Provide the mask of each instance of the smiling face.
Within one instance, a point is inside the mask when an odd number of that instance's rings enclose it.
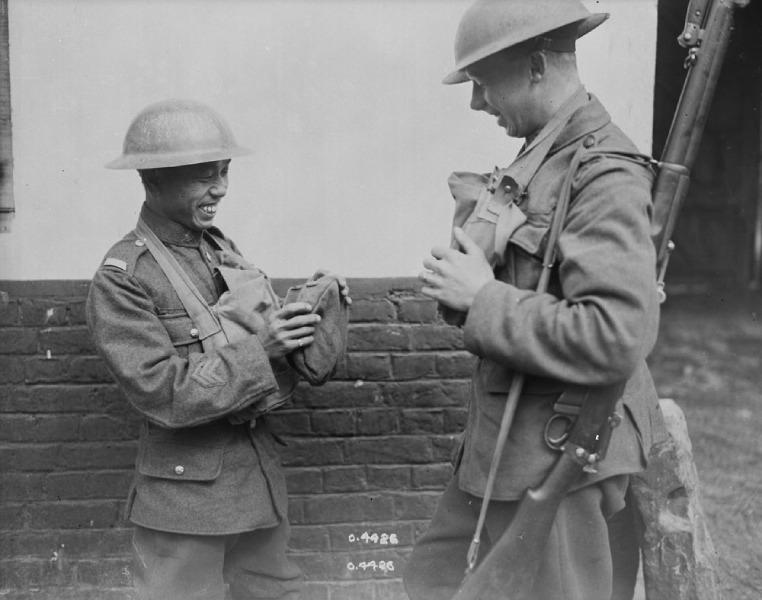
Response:
[[[228,183],[228,172],[230,160],[217,161],[155,170],[152,175],[144,179],[148,193],[146,201],[150,208],[167,219],[194,230],[203,230],[211,227],[220,201],[226,194]]]
[[[470,107],[476,111],[482,111],[498,118],[498,125],[504,128],[510,137],[526,137],[537,129],[536,116],[536,99],[534,95],[532,61],[526,52],[508,52],[504,51],[490,56],[468,67],[466,73],[473,83],[472,97]]]

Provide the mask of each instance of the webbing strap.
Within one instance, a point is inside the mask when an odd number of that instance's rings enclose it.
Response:
[[[586,103],[588,97],[584,87],[580,87],[574,95],[562,105],[547,124],[540,131],[530,144],[523,148],[511,164],[502,173],[511,177],[518,183],[522,191],[525,191],[545,160],[553,145],[575,112]]]
[[[212,338],[215,345],[224,345],[228,341],[217,318],[187,274],[163,243],[140,217],[134,232],[137,237],[143,241],[165,274],[178,295],[180,300],[199,332],[199,340],[203,341]]]

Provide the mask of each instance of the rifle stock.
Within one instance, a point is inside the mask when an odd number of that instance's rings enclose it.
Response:
[[[523,599],[532,588],[540,556],[545,546],[560,503],[566,491],[582,473],[582,466],[564,453],[540,487],[527,490],[521,500],[516,514],[509,527],[493,547],[473,574],[464,581],[453,600]]]
[[[585,394],[577,420],[558,460],[539,487],[527,490],[521,500],[517,512],[506,531],[497,541],[472,575],[466,578],[452,600],[521,600],[531,591],[541,555],[545,546],[559,506],[565,495],[584,472],[603,458],[612,427],[618,423],[612,416],[617,402],[622,397],[624,382],[607,387],[578,389],[577,393]]]

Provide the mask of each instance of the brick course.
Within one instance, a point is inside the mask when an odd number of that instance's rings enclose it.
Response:
[[[348,355],[336,378],[318,389],[301,384],[291,404],[272,415],[271,427],[289,443],[282,453],[289,487],[293,534],[290,552],[306,573],[306,600],[398,600],[406,597],[399,577],[414,540],[424,529],[451,471],[450,458],[465,421],[465,402],[473,360],[463,348],[461,332],[438,321],[435,304],[421,295],[414,279],[351,279],[352,300]],[[0,592],[5,598],[125,600],[130,597],[129,526],[121,517],[134,462],[139,419],[114,384],[103,362],[95,354],[83,315],[88,281],[0,282],[3,300],[0,304]],[[283,293],[293,280],[275,280],[276,291]]]

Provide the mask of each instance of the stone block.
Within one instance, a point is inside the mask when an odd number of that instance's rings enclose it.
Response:
[[[643,573],[647,600],[720,600],[720,593],[717,572],[717,556],[709,534],[705,517],[700,504],[698,476],[692,455],[692,449],[683,412],[673,400],[660,400],[668,436],[652,448],[649,467],[645,472],[631,478],[631,489],[643,528],[641,544],[643,561]]]

